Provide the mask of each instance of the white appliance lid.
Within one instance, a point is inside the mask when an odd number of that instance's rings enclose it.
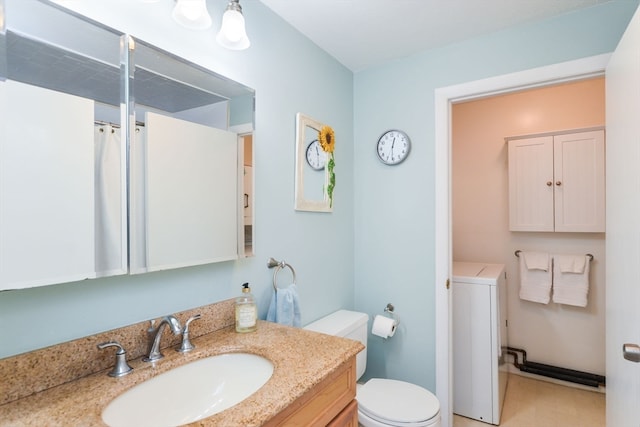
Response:
[[[469,262],[452,262],[452,274],[455,278],[457,276],[462,277],[477,277],[484,269],[486,265],[485,263]]]
[[[504,264],[494,264],[470,262],[452,262],[452,277],[454,282],[458,282],[495,285],[497,280],[504,271]]]
[[[375,379],[370,380],[357,390],[357,398],[359,409],[368,415],[381,421],[386,421],[393,425],[410,425],[414,423],[421,423],[429,420],[438,415],[440,408],[439,400],[431,392],[417,385],[401,381],[386,379]]]

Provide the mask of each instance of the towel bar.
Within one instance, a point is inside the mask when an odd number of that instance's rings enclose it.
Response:
[[[278,290],[277,281],[277,274],[282,268],[287,267],[291,270],[293,277],[293,284],[297,283],[296,282],[296,275],[295,271],[291,265],[287,263],[283,260],[279,262],[272,257],[269,259],[267,264],[268,268],[275,268],[273,276],[273,284],[274,290]]]
[[[593,261],[594,257],[592,254],[588,253],[586,255],[589,259],[589,261]],[[523,251],[519,250],[516,250],[514,254],[515,254],[516,257],[519,257],[521,252]]]

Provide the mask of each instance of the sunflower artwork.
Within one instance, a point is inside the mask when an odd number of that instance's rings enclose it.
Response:
[[[335,187],[336,180],[334,171],[335,165],[334,155],[335,141],[335,134],[333,129],[329,126],[324,126],[320,129],[318,138],[321,147],[324,152],[327,153],[329,160],[327,166],[329,176],[329,180],[326,191],[329,198],[330,206],[332,208],[333,195],[333,191]]]

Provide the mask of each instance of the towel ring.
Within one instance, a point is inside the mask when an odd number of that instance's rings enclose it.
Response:
[[[287,263],[283,260],[282,261],[278,261],[271,257],[267,264],[268,268],[275,268],[273,276],[273,284],[274,290],[278,290],[277,281],[277,274],[282,268],[287,267],[291,270],[293,277],[293,284],[297,283],[296,282],[296,275],[295,271],[291,265]]]

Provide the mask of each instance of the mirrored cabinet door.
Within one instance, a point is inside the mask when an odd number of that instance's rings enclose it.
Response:
[[[126,273],[126,220],[123,202],[125,152],[120,131],[120,35],[77,18],[49,5],[34,1],[4,0],[5,26],[0,37],[0,195],[0,289],[17,289]],[[34,20],[35,14],[43,19]]]
[[[247,254],[243,230],[245,214],[242,208],[245,196],[242,163],[246,136],[230,130],[231,102],[234,97],[254,96],[249,89],[140,41],[134,41],[132,88],[136,131],[132,137],[133,154],[130,166],[132,186],[139,190],[130,200],[133,221],[131,225],[132,248],[131,273],[137,273],[232,260]],[[252,101],[249,112],[252,121]]]

